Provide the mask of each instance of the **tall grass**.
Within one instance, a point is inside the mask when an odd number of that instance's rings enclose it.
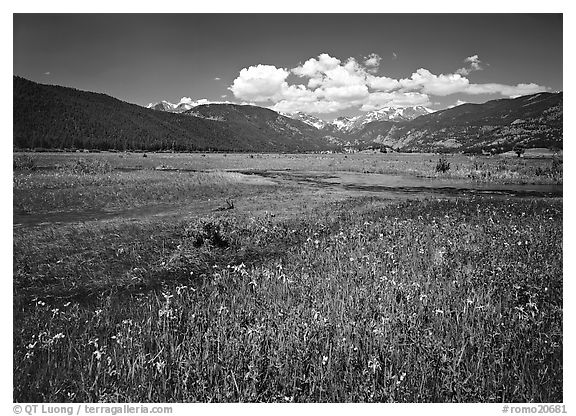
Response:
[[[37,171],[32,173],[15,175],[13,182],[14,207],[19,210],[31,213],[38,213],[54,211],[108,209],[125,209],[147,205],[188,202],[203,199],[225,197],[234,197],[255,191],[269,192],[275,187],[263,179],[230,172],[170,172],[145,170],[126,172],[114,171],[106,172],[97,170],[102,164],[91,165],[87,167],[82,163],[64,169],[52,171]],[[102,171],[109,165],[103,164]]]
[[[554,200],[497,200],[480,198],[458,200],[411,201],[392,204],[367,199],[337,204],[287,220],[267,215],[244,219],[228,216],[174,224],[159,223],[121,225],[118,231],[135,227],[126,239],[79,228],[59,237],[62,244],[90,236],[84,247],[68,246],[68,253],[58,253],[57,248],[24,251],[26,236],[16,238],[14,326],[14,401],[95,401],[164,402],[212,401],[497,402],[562,402],[562,203]],[[118,259],[108,282],[123,281],[115,291],[97,284],[113,258]],[[103,246],[136,236],[138,227],[145,227],[132,245],[113,244],[108,251],[87,251],[90,242]],[[78,287],[92,284],[88,300],[72,296]],[[132,279],[152,283],[131,291],[127,282]],[[34,281],[50,275],[55,278],[51,285],[33,285]],[[58,283],[61,270],[67,278]]]

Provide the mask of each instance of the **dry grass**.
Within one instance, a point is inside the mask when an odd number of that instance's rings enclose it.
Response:
[[[114,168],[155,169],[162,166],[171,168],[201,171],[211,170],[285,170],[304,171],[308,170],[325,171],[345,171],[409,175],[429,177],[437,177],[436,167],[439,156],[431,154],[405,154],[401,153],[381,154],[332,154],[328,155],[316,154],[207,154],[193,153],[189,154],[149,153],[145,159],[141,153],[121,153],[71,154],[63,153],[51,154],[45,153],[27,154],[32,159],[36,166],[53,167],[70,164],[79,159],[87,159],[108,164]],[[553,184],[562,183],[562,158],[522,158],[499,156],[470,156],[457,154],[445,156],[451,167],[449,172],[439,174],[448,177],[485,182],[520,184],[524,183]]]

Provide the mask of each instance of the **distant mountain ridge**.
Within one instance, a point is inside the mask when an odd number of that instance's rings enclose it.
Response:
[[[526,147],[544,147],[558,149],[563,148],[563,92],[557,93],[540,93],[509,99],[492,100],[482,104],[465,104],[420,117],[408,122],[397,124],[387,131],[375,131],[371,138],[378,143],[405,151],[446,152],[466,152],[477,153],[486,150],[498,153],[507,151],[518,145]]]
[[[354,117],[339,117],[331,121],[327,121],[315,116],[302,112],[291,113],[277,112],[284,116],[301,121],[314,127],[320,130],[326,130],[328,133],[337,131],[349,133],[357,131],[366,124],[375,121],[408,121],[420,116],[432,113],[435,111],[423,106],[403,107],[391,107],[389,106]],[[164,100],[154,104],[152,103],[146,107],[159,111],[175,112],[180,113],[189,110],[197,106],[192,104],[182,103],[178,105]]]
[[[280,115],[268,109],[251,106],[212,104],[198,110],[202,116],[157,111],[121,101],[107,95],[83,91],[65,87],[39,84],[19,77],[13,77],[13,147],[20,148],[127,150],[224,151],[276,152],[302,152],[335,149],[339,144],[324,136],[316,129],[304,123]],[[234,114],[234,118],[224,122],[217,119],[221,112]]]
[[[348,147],[359,149],[376,148],[415,152],[504,152],[516,146],[563,148],[563,93],[542,93],[510,99],[493,100],[482,104],[467,104],[434,112],[424,107],[384,108],[351,118],[341,117],[329,122],[305,113],[297,113],[287,116],[262,107],[232,104],[211,104],[193,105],[192,100],[175,105],[164,101],[147,108],[124,102],[106,95],[57,86],[39,84],[14,76],[14,128],[13,145],[18,148],[85,148],[89,149],[205,151],[209,150],[265,152],[304,152],[342,149]]]

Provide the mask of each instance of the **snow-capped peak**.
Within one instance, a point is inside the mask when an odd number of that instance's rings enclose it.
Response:
[[[419,116],[429,114],[435,111],[423,106],[415,106],[413,107],[384,107],[367,113],[363,118],[364,123],[375,121],[380,121],[384,120],[391,121],[398,121],[411,120]]]
[[[423,106],[416,106],[412,107],[385,107],[354,117],[339,117],[331,121],[326,121],[312,115],[301,112],[289,113],[284,115],[302,121],[319,129],[329,128],[335,130],[343,132],[350,132],[359,129],[368,123],[376,121],[388,121],[395,122],[411,120],[419,116],[429,114],[435,111]]]
[[[326,121],[319,118],[306,113],[300,112],[294,113],[280,113],[280,114],[290,118],[295,119],[301,121],[318,129],[322,129],[330,123]]]
[[[193,100],[188,97],[182,97],[180,101],[176,104],[163,100],[157,103],[151,103],[147,105],[147,108],[163,111],[179,113],[189,110],[197,106],[206,104],[217,103],[204,98],[197,100]]]

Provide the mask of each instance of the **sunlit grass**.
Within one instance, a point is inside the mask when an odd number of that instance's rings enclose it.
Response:
[[[373,154],[262,154],[174,153],[148,153],[145,159],[141,153],[103,153],[89,154],[61,153],[57,154],[37,153],[15,155],[19,162],[14,164],[25,170],[31,163],[42,168],[72,165],[79,159],[86,159],[107,164],[114,168],[131,168],[152,170],[161,167],[201,171],[208,170],[288,170],[345,171],[435,177],[439,176],[435,169],[440,156],[432,154],[383,153]],[[486,156],[454,154],[445,156],[451,167],[448,172],[439,174],[443,177],[483,182],[520,184],[525,183],[548,184],[558,184],[563,182],[562,165],[562,157],[550,158],[522,158],[502,156]]]
[[[16,210],[32,213],[44,212],[95,209],[121,209],[161,203],[174,203],[221,197],[236,197],[249,192],[256,187],[261,187],[263,191],[270,191],[274,186],[261,179],[232,172],[181,172],[142,170],[125,172],[117,171],[85,174],[66,170],[51,170],[19,173],[14,175],[13,183],[14,205]]]
[[[229,215],[178,221],[155,220],[47,227],[15,233],[14,374],[15,401],[118,401],[139,402],[230,401],[527,402],[562,402],[562,204],[559,200],[466,198],[454,200],[412,201],[394,203],[365,199],[328,205],[293,219],[280,219],[270,214],[251,217]]]

